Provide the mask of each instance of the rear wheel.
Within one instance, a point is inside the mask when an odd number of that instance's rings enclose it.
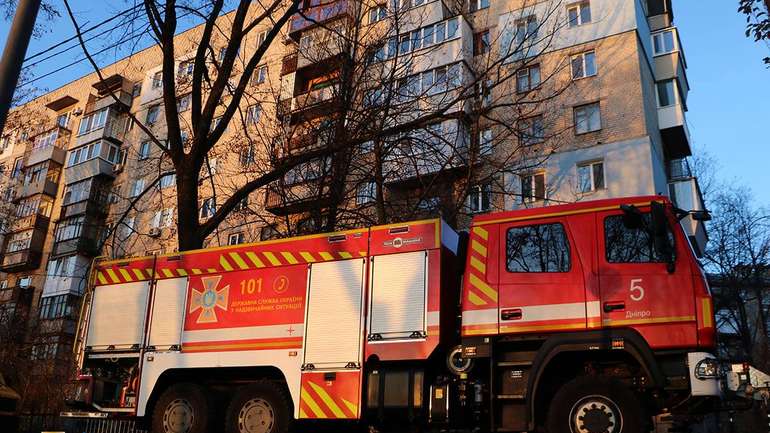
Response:
[[[604,379],[593,377],[579,377],[567,383],[558,390],[550,404],[546,423],[548,433],[644,433],[647,422],[644,418],[641,404],[632,391],[618,381]]]
[[[225,418],[225,433],[287,433],[290,419],[289,406],[286,398],[280,387],[270,382],[259,382],[254,384],[241,387],[236,393],[228,407]]]
[[[173,385],[164,391],[155,406],[152,415],[152,433],[209,433],[210,406],[203,389],[197,385],[189,383],[181,383]]]

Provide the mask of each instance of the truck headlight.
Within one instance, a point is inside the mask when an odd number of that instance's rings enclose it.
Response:
[[[720,365],[717,359],[711,358],[705,358],[697,363],[694,371],[695,377],[701,380],[712,379],[718,378],[720,375]]]

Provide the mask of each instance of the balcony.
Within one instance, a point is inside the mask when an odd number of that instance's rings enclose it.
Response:
[[[60,257],[65,255],[76,254],[92,257],[98,254],[99,250],[99,242],[103,227],[103,222],[101,217],[86,214],[82,216],[65,219],[60,219],[55,230],[55,238],[51,253],[52,258]]]
[[[291,73],[296,72],[298,64],[298,54],[293,54],[285,56],[282,60],[282,63],[280,75],[282,76],[287,75]]]
[[[310,7],[303,9],[302,14],[297,14],[291,18],[289,25],[289,35],[291,38],[298,39],[299,33],[303,31],[324,23],[330,20],[348,15],[349,8],[349,4],[347,0],[330,1],[326,0],[310,0]]]
[[[71,134],[70,130],[60,126],[57,126],[31,138],[30,142],[26,151],[26,157],[25,166],[32,166],[50,160],[61,166],[64,162],[67,148],[70,142]]]
[[[674,17],[671,2],[671,0],[647,0],[647,9],[648,23],[652,30],[669,27],[673,21]]]
[[[4,253],[0,267],[0,272],[19,272],[37,269],[41,263],[42,254],[48,227],[48,219],[43,217],[32,218],[33,228],[6,236]],[[25,248],[9,251],[13,244],[12,239],[20,233],[24,233],[25,231],[30,232],[28,237],[29,241],[25,244]]]
[[[339,100],[338,95],[339,85],[336,84],[299,94],[292,98],[290,107],[291,118],[291,122],[295,123],[300,119],[311,119],[330,114],[336,111]]]
[[[704,253],[708,237],[704,221],[708,216],[696,176],[693,177],[686,159],[678,159],[668,162],[668,185],[670,198],[675,206],[692,213],[681,221],[682,226],[690,241],[696,254],[701,257]]]
[[[65,178],[67,184],[71,184],[90,178],[102,176],[114,178],[114,174],[113,170],[114,164],[100,157],[99,157],[71,166],[65,168]]]
[[[51,253],[52,258],[58,257],[71,254],[80,254],[92,257],[98,255],[99,249],[98,241],[95,237],[87,236],[80,236],[75,238],[56,241],[53,246]]]
[[[285,186],[282,188],[279,186],[270,186],[267,191],[265,205],[265,209],[275,215],[282,216],[304,212],[315,207],[320,203],[328,199],[328,194],[323,191],[319,191],[319,183],[311,181],[298,184]]]
[[[18,232],[32,229],[41,231],[45,233],[50,225],[50,218],[38,213],[34,213],[34,214],[23,217],[16,218],[10,225],[10,232]]]
[[[684,106],[680,103],[658,108],[658,118],[659,126],[664,144],[664,151],[668,159],[677,159],[686,157],[691,155],[691,139],[685,116],[685,111]]]
[[[104,126],[90,130],[84,133],[77,133],[73,147],[78,147],[101,139],[105,139],[117,143],[121,143],[124,138],[125,126],[124,122],[119,119],[118,113],[114,107],[108,109],[107,116]],[[88,116],[84,114],[84,118]]]
[[[38,194],[44,194],[52,197],[56,197],[59,183],[48,178],[44,178],[38,181],[26,184],[20,186],[14,199],[15,201]]]

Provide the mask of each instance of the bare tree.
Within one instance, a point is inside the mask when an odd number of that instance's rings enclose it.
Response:
[[[739,0],[739,6],[738,11],[746,16],[747,25],[746,26],[746,37],[752,37],[757,42],[763,41],[767,45],[770,40],[770,0]],[[764,63],[770,66],[770,56],[763,58]]]

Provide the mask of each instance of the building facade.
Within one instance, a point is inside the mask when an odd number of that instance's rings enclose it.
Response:
[[[477,213],[603,198],[655,194],[668,195],[682,210],[705,211],[697,183],[686,163],[692,152],[686,117],[688,92],[687,67],[670,0],[586,0],[574,1],[473,0],[469,1],[399,0],[392,2],[308,2],[269,47],[254,74],[239,117],[208,157],[200,178],[199,217],[204,220],[251,175],[267,170],[288,155],[297,155],[345,139],[356,145],[330,158],[320,158],[291,171],[279,181],[253,192],[207,241],[210,246],[248,242],[383,219],[398,219],[440,214],[461,228]],[[38,98],[14,111],[24,121],[4,135],[0,160],[5,227],[3,231],[0,296],[4,312],[27,323],[18,355],[32,362],[68,366],[82,295],[88,283],[90,263],[98,256],[129,257],[176,251],[175,175],[159,147],[137,121],[162,140],[167,131],[163,113],[160,50],[154,46],[103,69],[100,76],[90,74]],[[183,139],[190,125],[189,82],[199,26],[176,36],[178,100]],[[708,238],[702,222],[689,216],[682,221],[696,253],[701,253]],[[267,26],[241,47],[245,53],[253,52],[265,38]],[[441,112],[429,122],[413,122],[424,113]],[[33,381],[17,372],[11,384]],[[212,47],[215,56],[222,55],[222,45]],[[54,411],[54,403],[35,410]],[[23,410],[33,410],[33,396]]]

